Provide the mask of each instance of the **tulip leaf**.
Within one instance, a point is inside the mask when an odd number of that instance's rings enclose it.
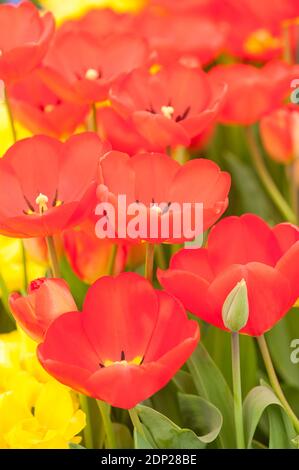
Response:
[[[292,425],[289,419],[283,411],[283,410],[276,406],[270,406],[267,411],[269,422],[269,449],[280,449],[295,448],[291,440],[295,438],[296,434]]]
[[[223,420],[223,424],[218,438],[220,446],[226,448],[235,448],[235,434],[233,412],[233,399],[231,391],[226,381],[221,372],[209,355],[202,343],[199,344],[196,350],[188,361],[188,366],[193,378],[195,386],[199,395],[214,405],[221,413]]]
[[[126,425],[119,423],[113,423],[113,427],[114,433],[116,440],[117,448],[124,449],[130,449],[133,447],[133,443],[131,433],[129,429]]]
[[[247,396],[244,402],[243,408],[244,418],[245,438],[248,448],[251,448],[254,435],[260,420],[265,410],[269,407],[274,405],[282,407],[281,403],[270,387],[264,385],[260,385],[251,390]]]
[[[68,444],[70,449],[81,449],[86,450],[86,448],[78,444],[72,443],[70,443]]]
[[[79,279],[72,270],[66,258],[65,257],[61,259],[60,266],[62,276],[68,284],[76,303],[79,310],[82,308],[83,303],[86,293],[88,289],[88,285]]]
[[[143,437],[135,428],[134,431],[134,448],[137,449],[153,449],[154,447],[150,444],[148,440]]]
[[[198,437],[192,430],[181,428],[174,423],[168,418],[155,410],[149,407],[138,404],[137,409],[138,415],[142,423],[146,435],[149,442],[153,448],[162,449],[200,449],[205,446]]]
[[[186,371],[181,369],[182,370],[179,370],[175,376],[174,375],[173,381],[179,391],[183,393],[194,394],[196,393],[196,389],[193,382],[192,377],[190,373]]]
[[[299,383],[298,364],[296,361],[292,361],[292,354],[294,350],[292,347],[292,342],[299,337],[298,309],[294,308],[289,312],[287,316],[280,321],[271,331],[267,333],[266,337],[269,338],[268,343],[271,354],[275,367],[275,368],[284,381],[290,386],[299,388]]]
[[[222,413],[211,403],[201,397],[189,394],[179,393],[179,403],[183,418],[183,424],[191,428],[196,434],[202,442],[208,444],[215,440],[219,434],[223,423]]]

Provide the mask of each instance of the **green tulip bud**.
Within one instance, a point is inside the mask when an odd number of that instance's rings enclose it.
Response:
[[[243,278],[232,290],[228,295],[224,302],[222,309],[222,317],[224,324],[226,328],[233,332],[238,332],[247,324],[249,312],[248,297],[247,287],[246,283]]]

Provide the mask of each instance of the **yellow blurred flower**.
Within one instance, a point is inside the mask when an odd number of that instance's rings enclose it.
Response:
[[[77,395],[72,391],[56,381],[43,371],[36,358],[35,350],[37,345],[21,331],[14,331],[10,333],[0,335],[0,448],[13,448],[17,449],[26,448],[68,448],[69,443],[79,443],[81,438],[77,435],[85,426],[85,414],[80,409]]]
[[[22,249],[21,240],[0,236],[0,274],[4,281],[9,291],[22,289],[24,285],[24,276],[22,256]],[[29,281],[45,275],[45,267],[33,261],[27,256],[27,268]],[[1,298],[1,291],[0,296]]]
[[[4,103],[0,102],[0,156],[2,156],[14,142],[8,117],[6,107]],[[27,137],[31,135],[29,131],[28,131],[17,123],[15,123],[18,140],[19,139]]]
[[[105,8],[109,7],[121,12],[126,11],[134,11],[139,10],[146,4],[147,0],[84,0],[86,1],[78,0],[42,0],[40,2],[45,8],[53,13],[58,23],[66,19],[74,18],[79,16],[83,14],[89,10],[93,8]]]

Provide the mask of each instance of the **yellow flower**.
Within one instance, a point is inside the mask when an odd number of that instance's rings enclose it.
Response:
[[[0,124],[1,122],[0,131],[0,156],[2,156],[14,142],[13,143],[13,138],[6,108],[5,104],[2,102],[0,102]],[[27,137],[31,135],[26,129],[17,123],[15,125],[18,139]]]
[[[109,7],[114,9],[117,11],[134,11],[138,10],[144,6],[147,0],[84,0],[86,1],[78,0],[44,0],[40,2],[45,8],[53,13],[58,22],[60,22],[66,19],[78,17],[93,8],[105,8]]]
[[[68,388],[60,384],[43,371],[36,358],[36,344],[21,331],[14,331],[7,334],[0,335],[0,448],[30,448],[34,449],[43,448],[68,448],[70,442],[79,443],[81,438],[77,435],[84,427],[86,423],[83,411],[79,409],[78,396]]]
[[[0,236],[0,274],[3,278],[6,285],[9,291],[22,289],[24,285],[24,276],[22,256],[22,249],[21,240]],[[45,275],[45,267],[33,261],[27,255],[27,268],[29,281]]]

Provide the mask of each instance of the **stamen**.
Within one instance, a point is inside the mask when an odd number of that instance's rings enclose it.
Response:
[[[45,195],[41,193],[37,196],[37,197],[35,201],[38,206],[39,206],[39,213],[42,214],[49,209],[47,205],[48,201],[48,197]]]
[[[89,80],[96,80],[100,78],[100,73],[95,69],[91,68],[87,70],[85,74],[85,78]]]
[[[174,108],[171,106],[162,106],[161,109],[161,111],[164,116],[165,117],[169,119],[172,119],[174,112]]]
[[[45,106],[44,107],[43,109],[45,113],[50,113],[55,109],[55,105],[51,104],[49,104]]]

